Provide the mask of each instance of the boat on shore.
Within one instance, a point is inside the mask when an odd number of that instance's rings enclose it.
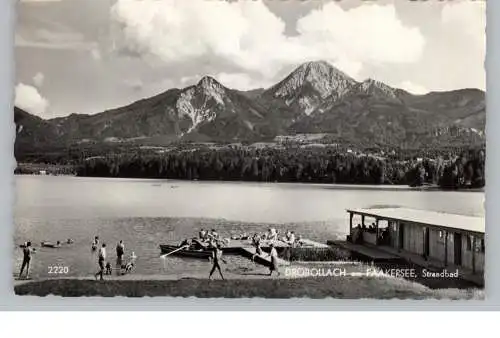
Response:
[[[198,250],[196,250],[188,248],[181,249],[181,247],[174,245],[160,244],[160,248],[162,255],[172,253],[172,255],[185,257],[196,258],[207,259],[212,256],[212,252],[209,250],[204,249]]]

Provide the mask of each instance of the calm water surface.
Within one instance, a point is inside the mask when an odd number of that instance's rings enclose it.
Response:
[[[209,262],[177,258],[159,259],[158,243],[177,242],[183,238],[195,235],[200,228],[216,228],[223,236],[244,232],[264,231],[273,223],[282,230],[291,229],[308,238],[323,242],[344,236],[348,228],[346,208],[358,208],[378,206],[398,206],[478,216],[484,216],[483,204],[484,192],[472,192],[415,191],[401,187],[374,187],[294,184],[275,184],[118,179],[39,176],[16,176],[15,239],[16,245],[28,240],[38,246],[41,241],[63,241],[70,237],[76,242],[71,246],[58,249],[39,248],[33,262],[32,277],[50,277],[48,267],[54,265],[69,266],[69,276],[86,276],[96,271],[96,258],[91,256],[90,243],[96,234],[108,244],[108,257],[112,262],[115,258],[114,247],[120,239],[124,240],[128,254],[133,250],[138,257],[136,274],[177,274],[181,276],[189,276],[210,269]],[[247,260],[231,256],[230,269],[244,268],[250,264]],[[17,247],[14,256],[15,270],[19,268],[21,252]]]

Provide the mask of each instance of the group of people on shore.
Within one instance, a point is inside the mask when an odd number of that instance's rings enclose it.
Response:
[[[207,230],[201,229],[197,237],[183,240],[179,246],[187,249],[196,250],[210,250],[212,253],[210,259],[212,263],[212,268],[209,275],[210,280],[214,272],[218,271],[222,279],[224,278],[219,262],[227,263],[222,257],[222,248],[228,243],[230,239],[222,238],[215,229]],[[252,258],[253,262],[257,256],[263,256],[267,255],[271,259],[270,276],[275,272],[279,275],[278,264],[278,256],[275,243],[277,241],[281,241],[290,245],[295,245],[299,241],[293,231],[287,231],[284,237],[280,239],[278,231],[271,227],[266,233],[255,233],[251,239],[252,243],[256,250]],[[97,255],[97,262],[99,269],[93,276],[97,279],[103,280],[105,275],[111,275],[113,269],[111,264],[108,260],[106,243],[100,241],[99,236],[95,236],[91,244],[91,253]],[[125,245],[122,239],[116,244],[116,262],[115,267],[117,275],[119,275],[131,272],[134,267],[137,256],[132,252],[130,258],[127,262],[124,261],[125,253]],[[19,246],[23,249],[23,259],[20,270],[19,279],[26,270],[26,278],[29,278],[30,264],[32,256],[37,250],[32,247],[32,243],[28,241]],[[56,248],[63,246],[60,240],[54,244],[47,242],[42,242],[41,246]],[[262,241],[268,241],[270,249],[269,254],[265,254],[262,249]],[[238,240],[248,240],[251,238],[245,233],[238,236],[232,236],[231,239]],[[68,239],[64,244],[73,244],[74,240]]]
[[[98,272],[94,275],[97,280],[98,276],[103,281],[103,274],[111,275],[113,270],[111,263],[106,261],[107,257],[106,248],[106,243],[103,242],[99,248],[100,241],[99,236],[95,236],[91,244],[91,250],[92,254],[97,254],[97,261],[99,268]],[[133,251],[131,254],[130,259],[126,262],[124,261],[125,253],[125,248],[123,240],[121,240],[117,243],[116,250],[116,269],[118,275],[131,272],[135,265],[135,261],[137,257]],[[18,278],[21,279],[24,272],[26,272],[25,279],[29,279],[30,269],[30,265],[33,254],[38,251],[33,246],[31,241],[28,241],[18,246],[23,249],[23,257]],[[59,248],[63,246],[63,244],[73,244],[74,242],[71,238],[64,242],[58,241],[56,243],[44,241],[39,246],[49,248]]]
[[[97,280],[98,276],[100,280],[104,280],[103,276],[104,274],[108,275],[112,275],[112,268],[111,263],[107,260],[106,243],[104,242],[99,246],[100,241],[99,236],[95,236],[91,244],[91,249],[92,253],[96,252],[99,247],[97,255],[99,270],[94,275]],[[116,246],[116,262],[115,267],[117,275],[119,275],[131,272],[135,265],[135,261],[137,257],[134,252],[132,252],[129,261],[125,263],[124,260],[125,250],[125,246],[123,240],[120,240]]]
[[[215,229],[209,231],[202,229],[198,232],[198,237],[194,237],[190,239],[185,239],[180,242],[179,247],[188,250],[211,250],[210,260],[212,263],[212,268],[209,274],[209,279],[211,279],[215,271],[218,271],[223,280],[224,278],[220,264],[220,262],[227,263],[222,257],[222,248],[227,245],[230,240],[251,240],[256,251],[252,257],[253,262],[257,256],[270,257],[271,262],[270,267],[270,277],[275,271],[279,276],[278,263],[278,254],[274,242],[280,240],[279,235],[276,229],[270,229],[266,232],[262,234],[256,233],[251,237],[245,233],[236,236],[234,235],[229,238],[222,238]],[[288,231],[286,235],[281,240],[291,245],[295,242],[295,236],[292,231]],[[263,252],[261,245],[262,241],[270,241],[270,250],[269,254]]]
[[[275,228],[269,228],[266,232],[261,234],[256,232],[252,238],[252,241],[255,242],[257,238],[259,241],[262,240],[271,242],[275,242],[280,241],[291,246],[300,245],[300,237],[296,236],[294,231],[287,230],[284,236],[280,238],[279,233]]]
[[[367,226],[364,224],[359,224],[353,228],[353,233],[351,237],[351,241],[356,244],[362,244],[364,240],[363,237],[363,233],[377,234],[377,227],[376,223],[372,223],[371,225]],[[388,243],[390,239],[390,234],[389,227],[385,227],[383,228],[379,228],[378,239],[379,243]]]
[[[222,239],[218,233],[215,229],[208,231],[204,229],[201,229],[198,234],[198,237],[194,237],[190,239],[185,239],[180,242],[179,247],[181,248],[193,250],[211,250],[211,255],[209,258],[212,263],[212,268],[209,274],[209,279],[212,279],[212,275],[217,269],[221,277],[224,281],[224,279],[220,265],[220,262],[227,263],[222,257],[222,248],[227,242],[226,240]]]
[[[267,255],[271,260],[270,271],[269,275],[271,276],[275,271],[279,277],[280,273],[278,267],[278,255],[275,243],[280,241],[290,246],[294,246],[300,243],[300,238],[296,238],[294,231],[288,230],[283,238],[279,238],[279,232],[274,228],[269,228],[268,231],[262,234],[257,233],[256,232],[252,238],[252,244],[255,248],[255,252],[252,257],[252,261],[255,261],[255,258],[259,256],[265,256],[265,255],[262,249],[262,241],[267,241],[269,244],[270,251]]]
[[[219,235],[215,229],[209,231],[202,229],[199,232],[198,237],[194,237],[190,239],[188,238],[184,239],[180,242],[179,247],[184,247],[188,248],[192,250],[203,250],[210,249],[214,247],[221,247],[227,244],[228,239],[224,239]]]

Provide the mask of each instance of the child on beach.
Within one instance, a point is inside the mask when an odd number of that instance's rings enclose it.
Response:
[[[99,242],[99,237],[97,236],[96,235],[93,241],[92,240],[91,248],[92,252],[95,252],[97,249]]]

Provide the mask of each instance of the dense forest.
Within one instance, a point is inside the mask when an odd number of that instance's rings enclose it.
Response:
[[[351,184],[391,184],[417,186],[433,185],[448,189],[483,187],[485,183],[484,172],[485,149],[441,151],[419,151],[418,157],[406,157],[395,151],[374,153],[346,151],[328,147],[309,148],[299,147],[275,148],[270,147],[262,148],[224,146],[213,148],[209,147],[199,148],[173,149],[162,152],[141,151],[110,154],[82,159],[76,168],[77,175],[82,176],[140,178],[162,178],[192,180],[216,180],[239,181],[328,183]]]

